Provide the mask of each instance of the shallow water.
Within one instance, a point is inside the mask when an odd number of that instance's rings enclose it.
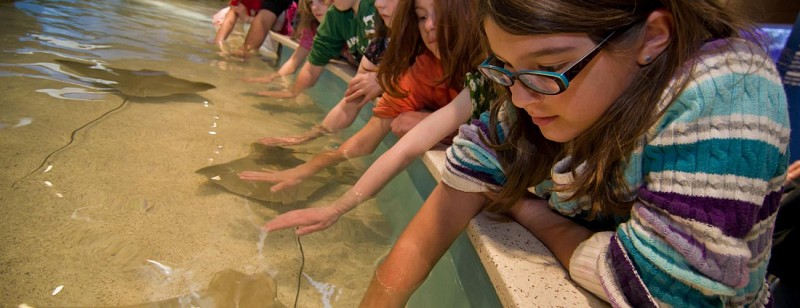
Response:
[[[368,162],[357,161],[328,170],[330,181],[305,201],[288,204],[255,201],[222,190],[193,171],[212,164],[230,161],[249,155],[251,143],[261,137],[298,133],[321,121],[325,111],[313,103],[326,95],[326,86],[319,86],[311,97],[295,100],[270,100],[252,94],[276,85],[253,85],[240,82],[240,77],[266,74],[272,70],[270,60],[257,57],[241,63],[218,56],[209,42],[214,32],[209,17],[226,3],[219,1],[30,1],[0,2],[0,171],[0,306],[27,304],[37,306],[120,306],[160,301],[205,292],[215,274],[233,270],[250,276],[265,272],[276,282],[278,299],[283,305],[292,306],[299,291],[299,307],[355,307],[369,281],[375,262],[388,250],[391,231],[376,206],[363,206],[342,218],[332,229],[302,237],[304,260],[302,276],[300,250],[291,230],[264,235],[258,227],[279,213],[301,207],[322,205],[349,188]],[[163,71],[182,79],[213,84],[214,90],[163,97],[131,97],[114,91],[114,86],[86,78],[57,64],[56,59],[91,61],[122,69]],[[292,148],[296,157],[306,160],[312,154],[341,142],[346,133]],[[230,42],[242,42],[240,30],[231,36]]]

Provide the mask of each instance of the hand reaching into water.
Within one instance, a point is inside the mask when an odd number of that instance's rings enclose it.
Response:
[[[270,97],[281,98],[293,98],[298,96],[298,94],[294,93],[290,90],[283,90],[281,91],[265,91],[257,92],[258,95]]]
[[[281,137],[266,137],[258,139],[259,143],[269,146],[289,146],[303,144],[315,138],[306,134],[302,135],[289,136]]]
[[[216,44],[218,47],[220,51],[220,55],[225,56],[227,56],[229,53],[227,49],[224,41],[217,41]]]
[[[294,227],[299,227],[294,233],[301,235],[308,234],[326,229],[338,221],[341,214],[336,211],[333,207],[327,206],[325,207],[310,208],[290,211],[286,213],[282,214],[271,220],[264,225],[264,229],[269,232]]]
[[[302,235],[308,234],[326,229],[336,223],[341,216],[357,206],[365,200],[364,195],[356,192],[351,189],[329,205],[322,207],[310,208],[291,211],[280,215],[265,224],[264,229],[271,232],[272,231],[293,227],[298,227],[295,234]]]
[[[276,183],[269,189],[273,192],[281,191],[298,185],[303,182],[304,179],[314,174],[313,173],[309,173],[304,170],[303,165],[297,167],[281,171],[274,171],[270,170],[262,171],[245,171],[238,173],[239,178],[243,180],[254,181],[262,181]]]
[[[349,82],[348,87],[345,93],[345,100],[349,103],[354,103],[363,104],[377,97],[383,93],[383,90],[377,82],[377,72],[366,72],[364,73],[359,73]]]
[[[258,77],[244,77],[243,76],[242,81],[249,83],[269,83],[282,76],[278,73],[274,73],[269,75]]]
[[[252,54],[250,53],[257,52],[256,49],[251,48],[248,46],[244,46],[235,50],[230,52],[231,55],[237,57],[241,58],[244,60],[248,60],[248,59]]]
[[[298,135],[283,137],[267,137],[258,139],[258,142],[268,146],[285,146],[296,145],[308,142],[328,132],[322,125],[316,125],[306,132],[302,134]]]

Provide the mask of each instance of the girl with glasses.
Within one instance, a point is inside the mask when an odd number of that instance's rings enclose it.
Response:
[[[598,1],[558,0],[482,0],[478,14],[492,55],[480,67],[481,72],[507,91],[481,120],[464,126],[448,151],[443,178],[377,270],[361,305],[369,307],[401,307],[472,217],[483,209],[510,215],[546,245],[578,284],[615,306],[766,306],[771,299],[765,276],[773,227],[787,166],[789,131],[786,98],[773,64],[759,43],[748,40],[749,24],[717,0],[604,0]]]

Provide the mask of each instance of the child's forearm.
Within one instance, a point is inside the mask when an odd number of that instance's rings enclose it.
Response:
[[[315,84],[321,75],[325,67],[311,64],[307,62],[301,69],[295,82],[292,92],[296,95],[298,95]]]
[[[516,204],[512,209],[510,213],[513,218],[521,225],[527,229],[548,248],[564,267],[569,269],[570,260],[575,250],[579,244],[589,238],[593,234],[590,230],[551,210],[548,206],[546,200],[534,199],[523,199]]]
[[[278,72],[280,76],[284,76],[292,74],[297,70],[300,65],[310,52],[306,48],[298,47],[292,54],[288,60],[281,67]]]
[[[387,151],[378,158],[365,172],[353,187],[343,196],[337,200],[338,206],[346,212],[368,199],[374,196],[389,182],[398,174],[404,170],[412,161],[433,147],[442,139],[457,130],[458,126],[469,118],[471,107],[468,92],[464,91],[457,96],[450,104],[438,110],[418,124]],[[359,198],[352,198],[355,194]]]
[[[361,303],[361,307],[402,307],[414,291],[425,279],[433,267],[471,220],[482,208],[486,200],[484,195],[459,191],[444,184],[440,183],[430,195],[421,208],[403,232],[389,254],[376,271],[375,275]]]
[[[338,150],[321,153],[315,156],[309,161],[297,167],[303,176],[306,177],[313,175],[321,171],[330,166],[334,166],[338,164],[343,161],[348,160]]]
[[[399,140],[396,144],[378,158],[367,170],[351,189],[365,196],[373,196],[379,191],[395,176],[407,167],[412,161],[432,148],[444,138],[456,131],[460,125],[469,119],[471,107],[468,91],[463,91],[448,105],[436,111],[419,123]]]
[[[370,166],[353,187],[331,204],[331,205],[340,216],[376,195],[392,178],[408,166],[416,157],[403,155],[405,153],[398,151],[392,154],[390,149]]]
[[[228,11],[223,21],[215,36],[214,43],[220,45],[223,43],[230,33],[235,25],[237,20],[237,16],[233,9]]]

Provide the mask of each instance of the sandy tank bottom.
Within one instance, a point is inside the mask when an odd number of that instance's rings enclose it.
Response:
[[[324,112],[303,99],[271,101],[248,94],[253,88],[236,80],[244,74],[255,75],[266,70],[266,64],[249,65],[211,61],[211,65],[195,67],[158,67],[175,75],[209,83],[212,79],[217,88],[194,95],[180,95],[167,98],[129,98],[123,107],[76,133],[74,143],[53,155],[51,167],[45,166],[32,174],[47,154],[68,143],[72,131],[123,103],[124,96],[105,93],[99,101],[58,99],[37,91],[43,88],[64,88],[64,83],[28,78],[2,78],[0,104],[0,169],[0,231],[0,278],[0,304],[9,305],[24,303],[36,306],[118,306],[156,301],[204,290],[215,273],[230,269],[247,274],[267,272],[277,283],[278,300],[285,306],[293,306],[301,261],[299,248],[291,229],[265,235],[258,227],[281,212],[303,207],[324,205],[349,188],[363,171],[365,163],[347,164],[331,169],[331,180],[307,201],[288,204],[261,202],[228,193],[193,171],[206,166],[248,156],[251,143],[263,136],[277,136],[300,132],[323,118]],[[388,249],[389,227],[372,201],[347,215],[331,228],[302,238],[305,260],[300,286],[299,307],[337,306],[356,307],[377,261]],[[329,145],[335,136],[292,148],[296,157],[305,160]],[[122,66],[152,68],[153,63],[129,61]]]

